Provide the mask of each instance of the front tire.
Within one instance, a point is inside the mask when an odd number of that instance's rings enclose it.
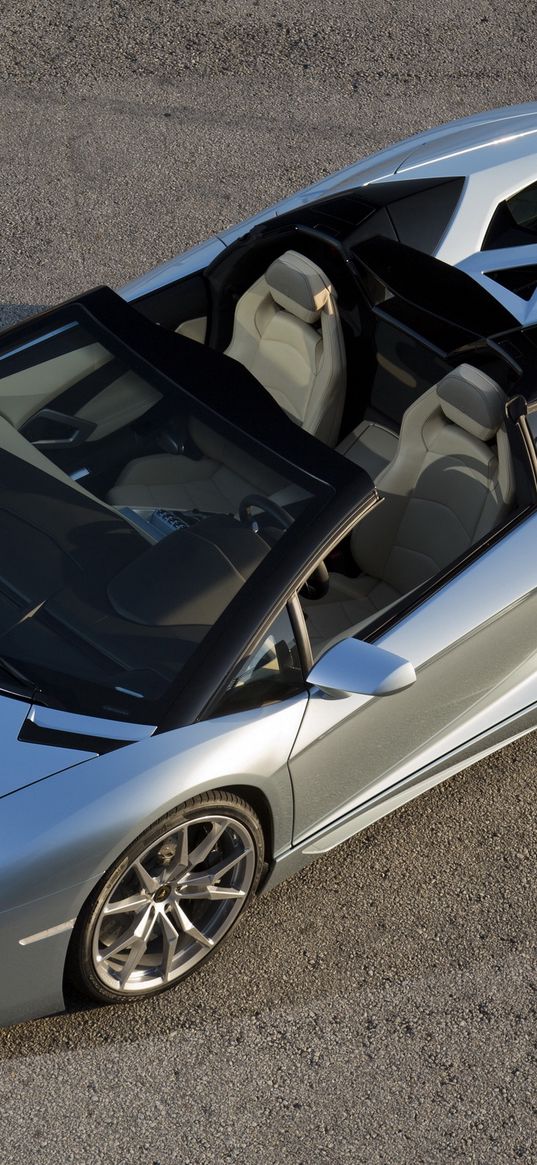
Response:
[[[264,841],[261,823],[249,805],[233,793],[218,791],[194,797],[153,824],[130,845],[98,885],[79,916],[69,948],[67,974],[78,990],[102,1003],[120,1002],[155,995],[173,986],[197,968],[222,941],[243,912],[257,886],[263,868]]]

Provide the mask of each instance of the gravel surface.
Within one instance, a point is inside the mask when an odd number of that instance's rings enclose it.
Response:
[[[535,738],[528,737],[377,825],[259,901],[205,971],[151,1004],[74,1012],[0,1032],[0,1164],[213,1165],[230,1162],[379,1165],[537,1161],[535,1018],[537,997],[535,868]],[[355,2],[199,0],[196,6],[171,0],[13,2],[3,11],[0,47],[0,221],[2,225],[0,288],[4,322],[102,281],[115,285],[316,178],[408,133],[476,110],[535,98],[535,5],[374,0],[366,7]]]

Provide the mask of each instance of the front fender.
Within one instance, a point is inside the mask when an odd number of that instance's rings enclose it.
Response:
[[[267,801],[272,819],[273,857],[291,844],[293,823],[293,799],[287,761],[307,703],[306,693],[280,704],[180,728],[126,746],[43,780],[7,796],[0,802],[0,912],[73,887],[73,903],[80,883],[95,883],[116,858],[147,826],[180,803],[196,794],[227,785],[256,787]],[[49,917],[44,905],[41,930],[64,921]]]

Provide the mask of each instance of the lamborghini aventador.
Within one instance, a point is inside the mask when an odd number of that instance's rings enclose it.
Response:
[[[423,144],[412,172],[353,188],[350,176],[323,199],[308,197],[144,280],[123,295],[101,287],[0,335],[0,526],[3,550],[0,580],[0,1023],[62,1010],[72,988],[101,1003],[127,1001],[175,986],[216,949],[252,899],[406,801],[537,726],[536,578],[537,574],[536,329],[470,275],[432,256],[465,198],[467,176],[460,170],[431,176]],[[533,125],[525,110],[494,119]]]

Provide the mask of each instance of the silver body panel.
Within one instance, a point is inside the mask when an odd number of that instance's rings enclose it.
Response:
[[[418,677],[414,686],[383,699],[353,695],[334,700],[314,691],[290,760],[295,796],[295,843],[379,794],[537,700],[537,640],[529,632],[537,614],[537,517],[532,516],[379,640],[377,644],[411,661]],[[361,771],[357,771],[357,749]]]
[[[528,300],[503,286],[496,278],[492,278],[491,273],[499,273],[506,272],[514,268],[535,267],[537,263],[537,245],[530,245],[513,248],[503,248],[496,250],[479,251],[460,261],[457,266],[478,282],[488,293],[493,295],[523,326],[534,325],[537,321],[537,287]]]
[[[247,790],[254,786],[266,800],[274,854],[288,850],[292,839],[293,803],[287,760],[308,700],[305,694],[275,707],[204,722],[137,742],[30,785],[0,802],[0,1025],[63,1008],[62,977],[70,931],[66,931],[23,946],[19,941],[41,931],[53,929],[76,916],[88,894],[111,863],[148,825],[186,799],[206,790],[225,786]],[[28,745],[37,755],[47,751],[42,745]]]
[[[0,1023],[4,1025],[61,1011],[65,1005],[63,993],[63,977],[67,950],[71,933],[70,928],[39,942],[24,945],[21,941],[43,928],[43,919],[55,919],[63,923],[79,912],[95,881],[91,879],[85,883],[36,899],[16,908],[0,913],[0,940],[2,955],[0,978],[2,992]]]
[[[537,103],[531,103],[495,110],[448,123],[406,139],[329,176],[273,205],[130,282],[121,289],[121,294],[130,302],[204,268],[231,244],[259,224],[323,197],[345,190],[394,179],[403,182],[417,178],[460,176],[466,177],[464,190],[455,214],[434,253],[440,260],[456,265],[479,250],[492,215],[500,202],[525,186],[537,180]],[[518,248],[509,248],[513,266]]]
[[[303,842],[278,857],[263,888],[263,893],[268,891],[324,854],[328,852],[371,825],[445,780],[523,736],[535,731],[537,727],[537,704],[533,704],[493,729],[444,757],[441,761],[403,779],[396,786],[369,799],[334,824],[328,825]]]
[[[4,955],[0,972],[0,1021],[5,1023],[63,1007],[62,969],[70,937],[70,925],[92,888],[125,847],[153,821],[194,794],[219,787],[241,790],[246,798],[252,789],[263,798],[270,823],[272,868],[265,889],[373,821],[510,739],[537,725],[537,646],[533,632],[536,612],[537,516],[533,514],[382,638],[382,646],[412,660],[418,676],[415,685],[387,696],[328,698],[315,689],[278,705],[212,720],[145,739],[43,778],[1,801],[0,945]],[[33,745],[36,756],[45,750]]]
[[[154,732],[156,726],[151,725],[120,722],[97,717],[71,713],[37,705],[33,705],[28,714],[28,720],[32,723],[41,728],[68,734],[91,735],[103,739],[111,739],[115,741],[128,742],[143,739]]]
[[[0,767],[0,806],[1,798],[21,787],[43,779],[54,773],[71,767],[91,758],[95,753],[83,750],[28,743],[17,739],[27,717],[32,715],[33,709],[30,703],[0,693],[0,732],[2,744],[2,763]],[[49,713],[50,709],[40,709],[41,714]],[[0,811],[0,839],[2,830],[1,809]]]

